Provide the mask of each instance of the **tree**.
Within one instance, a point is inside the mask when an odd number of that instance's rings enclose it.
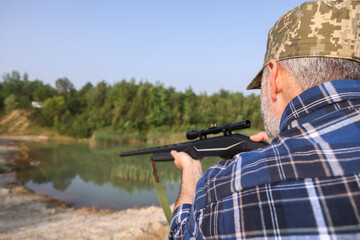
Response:
[[[48,84],[44,85],[42,81],[38,80],[35,80],[31,82],[31,88],[32,100],[35,101],[45,101],[46,99],[54,97],[55,93],[56,95],[56,90]]]
[[[23,83],[21,80],[21,76],[19,72],[15,71],[14,71],[10,74],[5,74],[3,77],[3,85],[1,93],[4,99],[10,95],[12,94],[19,95],[17,94],[22,94],[23,84]]]
[[[42,111],[43,117],[47,120],[48,124],[46,125],[52,126],[55,119],[55,118],[59,118],[66,110],[66,105],[65,100],[63,96],[55,96],[55,97],[47,99],[43,104],[42,107]]]
[[[95,107],[99,107],[104,106],[107,93],[107,84],[104,82],[106,81],[101,81],[101,82],[97,84],[93,91],[93,100],[92,98],[93,103],[92,103]]]
[[[73,89],[74,91],[74,87],[73,85],[68,78],[64,77],[66,78],[61,78],[57,79],[55,85],[57,90],[60,95],[68,95]]]

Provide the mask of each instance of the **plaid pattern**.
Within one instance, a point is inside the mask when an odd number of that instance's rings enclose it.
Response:
[[[244,239],[255,238],[278,239],[360,239],[360,96],[360,82],[353,80],[335,80],[309,89],[292,100],[285,109],[280,126],[280,135],[267,147],[260,150],[238,154],[232,160],[221,161],[210,168],[198,182],[194,203],[181,205],[174,211],[169,239]]]

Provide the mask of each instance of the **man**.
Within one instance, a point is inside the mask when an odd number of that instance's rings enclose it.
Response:
[[[261,106],[266,134],[251,136],[254,141],[268,138],[271,143],[267,148],[236,155],[233,159],[219,162],[202,175],[201,163],[182,152],[172,151],[176,166],[182,170],[182,182],[171,224],[169,239],[246,239],[250,238],[285,239],[360,239],[360,30],[360,1],[342,0],[344,1],[322,1],[305,3],[283,15],[270,31],[263,67],[247,89],[261,88]]]

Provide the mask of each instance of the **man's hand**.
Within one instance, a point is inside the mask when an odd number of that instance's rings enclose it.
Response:
[[[176,150],[172,150],[171,153],[171,154],[174,158],[174,163],[176,166],[178,168],[182,170],[186,170],[189,168],[201,168],[201,162],[197,160],[191,158],[187,153],[183,152],[177,152]]]
[[[187,203],[192,204],[195,194],[196,188],[196,184],[202,175],[202,170],[201,161],[192,159],[187,153],[183,152],[178,152],[174,150],[170,154],[175,158],[174,163],[176,167],[182,170],[182,180],[179,195],[176,201],[174,210],[180,205]]]
[[[250,140],[257,142],[262,141],[268,142],[269,143],[268,137],[267,137],[266,133],[262,131],[263,132],[260,132],[254,135],[250,136]]]

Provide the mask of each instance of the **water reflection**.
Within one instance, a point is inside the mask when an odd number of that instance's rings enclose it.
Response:
[[[143,146],[126,145],[117,147],[91,147],[87,144],[67,144],[33,143],[28,145],[29,150],[29,158],[34,161],[31,167],[26,170],[17,173],[18,180],[23,184],[37,192],[50,195],[56,198],[75,206],[82,206],[112,209],[119,209],[137,206],[141,206],[158,205],[157,197],[152,184],[152,176],[149,159],[150,155],[137,156],[124,158],[119,158],[119,153],[137,148],[145,148],[150,146]],[[174,202],[178,194],[181,172],[171,163],[158,163],[158,174],[163,183],[170,202]],[[210,160],[203,161],[204,168],[208,168],[211,164],[218,161],[214,159]]]

